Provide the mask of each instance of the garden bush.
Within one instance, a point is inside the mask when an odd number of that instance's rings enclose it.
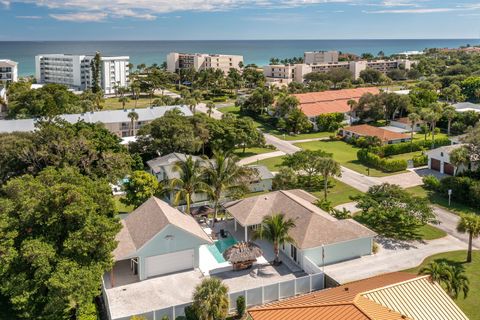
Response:
[[[440,188],[441,183],[439,179],[436,177],[432,175],[428,175],[424,177],[423,178],[424,187],[428,190],[438,191]]]
[[[345,117],[343,113],[331,113],[329,114],[323,114],[318,116],[317,121],[318,130],[321,131],[333,132],[337,130],[342,126],[342,122],[344,121]]]
[[[241,317],[244,315],[246,307],[246,303],[245,298],[244,296],[239,296],[236,300],[236,306],[237,314],[240,318]]]
[[[382,158],[376,154],[372,153],[365,149],[361,149],[357,153],[358,160],[367,165],[375,168],[385,172],[395,172],[402,171],[407,169],[408,165],[407,161],[402,159],[393,159],[393,160]]]
[[[412,159],[414,167],[419,167],[424,166],[428,164],[428,156],[424,154],[418,154],[420,155],[415,155]]]
[[[375,153],[383,157],[387,157],[395,155],[424,150],[427,149],[431,149],[433,143],[429,140],[425,141],[426,140],[418,140],[420,141],[415,141],[411,143],[409,142],[385,145],[380,147],[375,148]],[[449,139],[445,138],[441,138],[439,139],[435,139],[435,148],[443,146],[450,145],[451,143]]]

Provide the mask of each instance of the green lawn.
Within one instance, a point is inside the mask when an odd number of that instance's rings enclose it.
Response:
[[[418,233],[422,240],[433,240],[445,237],[448,234],[444,231],[439,229],[434,226],[427,224],[418,229]]]
[[[323,150],[333,154],[333,158],[337,161],[342,165],[357,172],[364,174],[367,174],[367,166],[358,161],[357,156],[357,152],[359,149],[343,141],[313,141],[309,142],[294,144],[299,147],[306,150]],[[371,168],[370,171],[370,175],[375,177],[379,177],[402,173],[403,172],[387,173],[383,172],[379,170]]]
[[[220,112],[225,113],[232,113],[238,115],[240,111],[240,107],[233,105],[225,107],[217,108]]]
[[[463,266],[467,276],[470,282],[469,286],[470,290],[466,299],[462,296],[455,300],[457,304],[465,313],[469,318],[471,320],[480,320],[480,315],[478,303],[480,295],[480,251],[473,251],[473,261],[469,264],[465,263],[466,255],[466,251],[454,251],[452,252],[442,253],[428,257],[421,265],[413,269],[405,270],[406,272],[417,273],[423,267],[432,261],[437,260],[441,260],[450,264]]]
[[[425,140],[425,135],[421,133],[416,133],[415,132],[413,141],[420,140]],[[441,139],[448,138],[447,134],[443,133],[438,133],[436,134],[435,135],[435,139]],[[431,135],[427,135],[427,140],[430,141],[431,141],[432,137]]]
[[[119,97],[112,97],[110,98],[106,98],[103,104],[103,110],[114,110],[123,109],[122,103],[118,101]],[[142,96],[137,100],[136,104],[136,108],[145,108],[150,106],[150,98],[145,96]],[[131,99],[125,105],[125,109],[130,109],[135,108],[135,100]],[[154,96],[152,100],[152,101],[156,99],[157,97],[158,96]]]
[[[234,154],[238,156],[240,158],[244,158],[256,155],[265,153],[274,152],[275,150],[276,149],[262,148],[247,148],[245,149],[245,153],[243,152],[243,148],[239,148],[234,151]]]
[[[332,135],[336,134],[332,132],[314,132],[312,133],[301,134],[295,135],[290,135],[286,134],[284,135],[280,133],[274,133],[275,136],[283,140],[291,141],[308,139],[321,138],[327,138]]]
[[[450,207],[448,204],[448,196],[446,195],[444,197],[435,192],[429,191],[421,186],[415,186],[417,187],[408,188],[405,190],[417,196],[428,198],[431,203],[447,209],[453,212],[458,214],[465,213],[473,213],[480,214],[480,210],[471,207],[462,203],[457,203],[459,202],[452,201]]]
[[[283,161],[283,158],[286,156],[277,156],[279,157],[275,157],[262,160],[261,160],[251,164],[265,165],[270,171],[277,172]]]
[[[347,203],[352,201],[350,197],[362,194],[361,192],[354,188],[340,181],[332,179],[331,183],[332,187],[328,189],[327,194],[327,200],[331,202],[333,207],[342,204]],[[316,191],[311,193],[321,200],[324,196],[323,190]]]
[[[132,206],[128,206],[122,203],[120,200],[123,197],[121,196],[114,196],[114,200],[118,213],[128,213],[134,210],[134,207]]]
[[[417,152],[413,152],[401,154],[395,155],[388,157],[389,159],[402,160],[412,160],[414,156],[418,155],[422,155],[422,152],[420,151],[415,151]]]

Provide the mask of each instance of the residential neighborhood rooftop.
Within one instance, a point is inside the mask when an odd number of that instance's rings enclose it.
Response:
[[[394,320],[398,319],[425,320],[443,319],[456,320],[468,319],[453,301],[437,283],[431,281],[428,276],[419,276],[407,273],[395,272],[374,277],[350,283],[337,287],[253,308],[248,311],[253,320],[288,319],[304,320],[309,319],[340,320],[346,319],[353,320]]]
[[[407,134],[395,132],[366,124],[358,125],[345,127],[341,130],[351,132],[357,135],[362,136],[373,136],[379,138],[383,142],[394,140],[405,139],[410,139],[410,136]]]
[[[305,114],[309,117],[317,116],[322,114],[335,113],[345,113],[349,111],[348,101],[352,99],[358,101],[362,95],[367,93],[376,94],[380,93],[379,89],[375,87],[370,87],[366,88],[361,88],[337,90],[331,90],[320,92],[316,92],[296,94],[293,95],[300,101],[300,107]]]

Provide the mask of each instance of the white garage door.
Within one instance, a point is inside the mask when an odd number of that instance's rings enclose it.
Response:
[[[194,266],[194,249],[182,251],[162,255],[147,257],[145,261],[145,273],[147,278],[164,274],[171,273],[184,270],[192,269]]]

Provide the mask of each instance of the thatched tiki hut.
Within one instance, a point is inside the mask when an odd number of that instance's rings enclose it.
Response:
[[[231,247],[224,251],[223,255],[226,260],[233,264],[233,270],[242,270],[250,268],[255,261],[258,257],[262,256],[263,252],[257,245],[252,242],[239,242]]]

